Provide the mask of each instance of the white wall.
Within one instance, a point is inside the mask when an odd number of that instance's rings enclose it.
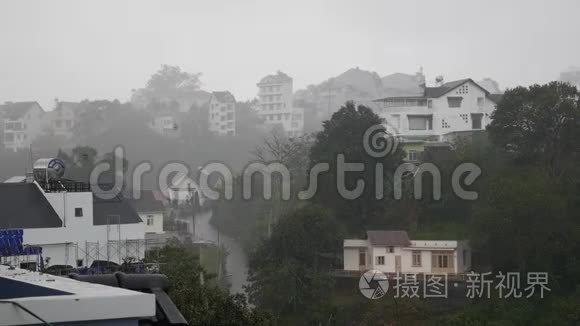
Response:
[[[63,264],[75,266],[74,256],[77,246],[81,251],[85,251],[87,242],[98,242],[106,247],[107,240],[117,241],[122,240],[141,240],[145,238],[145,223],[120,224],[120,238],[118,225],[93,225],[93,196],[91,192],[43,193],[63,222],[63,227],[57,228],[23,229],[24,244],[41,246],[43,250],[43,256],[51,258],[51,265]],[[83,217],[75,217],[75,208],[83,208]],[[67,247],[69,251],[67,260]],[[122,253],[123,258],[126,253]]]
[[[359,248],[348,247],[344,247],[344,270],[354,271],[358,271],[359,269]]]
[[[423,106],[411,107],[393,107],[383,108],[383,104],[379,102],[375,110],[377,114],[386,119],[390,126],[394,126],[400,135],[405,136],[436,135],[440,136],[452,132],[473,130],[472,123],[471,114],[483,114],[481,131],[492,121],[490,117],[495,108],[496,104],[485,96],[485,92],[473,82],[466,83],[468,90],[467,94],[459,92],[459,87],[446,94],[438,98],[429,99],[432,103],[432,107]],[[409,130],[408,119],[409,115],[433,115],[432,130]],[[461,108],[450,108],[447,97],[462,97]],[[483,98],[483,107],[478,106],[477,98]],[[449,125],[449,128],[443,128],[442,124],[443,120]],[[467,114],[467,120],[462,119],[461,114]],[[396,119],[397,114],[400,118]]]
[[[454,273],[464,273],[469,271],[471,267],[471,249],[466,241],[413,240],[410,247],[393,247],[393,253],[388,252],[390,247],[378,246],[369,246],[368,249],[367,263],[368,269],[374,269],[386,273],[396,273],[396,256],[401,256],[401,273],[432,273],[432,251],[448,251],[453,254],[454,264]],[[359,270],[358,259],[359,248],[344,247],[344,270]],[[413,266],[413,251],[420,252],[421,256],[421,266]],[[377,257],[385,256],[385,265],[377,265]],[[467,260],[466,264],[463,261],[463,249]]]
[[[140,213],[139,215],[143,221],[145,225],[145,232],[148,233],[155,233],[159,234],[164,233],[163,226],[163,213]],[[149,221],[147,220],[152,219],[152,225],[148,225]]]

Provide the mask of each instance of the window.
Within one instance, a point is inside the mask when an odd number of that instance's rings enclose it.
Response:
[[[83,215],[83,209],[81,208],[75,208],[75,217],[82,217]]]
[[[427,106],[429,109],[433,108],[433,102],[432,100],[428,100],[427,102]]]
[[[146,224],[147,222],[147,226],[153,226],[154,224],[154,219],[152,215],[148,215],[147,217]]]
[[[446,255],[442,255],[438,256],[438,267],[443,268],[447,268],[448,266],[448,256]]]
[[[453,259],[453,254],[449,252],[434,251],[432,254],[432,267],[435,269],[453,269],[454,267]]]
[[[472,117],[472,129],[477,130],[482,129],[482,114],[472,114],[471,119]]]
[[[461,107],[461,103],[463,98],[461,97],[447,97],[448,103],[449,108],[459,108]]]
[[[83,259],[77,259],[76,262],[76,267],[82,267],[83,265]]]
[[[391,115],[392,119],[391,120],[391,126],[398,129],[400,128],[400,115]]]
[[[359,266],[366,266],[366,251],[363,249],[359,249]]]
[[[477,99],[477,103],[478,107],[482,108],[484,105],[484,98],[482,97],[478,97]]]
[[[468,94],[469,88],[468,89],[468,84],[465,84],[458,88],[458,89],[456,93],[459,94]]]
[[[463,265],[465,266],[469,265],[467,263],[467,252],[464,248],[464,250],[462,250],[462,255]]]
[[[394,247],[390,246],[392,247],[388,247],[387,250],[388,253],[394,253]]]
[[[20,268],[32,271],[36,271],[37,269],[37,263],[35,262],[22,262],[24,263],[20,263]]]
[[[4,136],[5,141],[8,142],[13,142],[14,140],[14,134],[12,133],[5,133]]]
[[[420,152],[419,152],[415,150],[409,150],[408,153],[408,160],[413,161],[419,161],[420,157]]]
[[[416,115],[417,116],[411,115],[409,115],[408,118],[409,126],[409,130],[432,130],[432,116]]]
[[[412,266],[415,267],[421,267],[421,251],[412,251]]]
[[[376,256],[376,265],[385,265],[385,256]]]

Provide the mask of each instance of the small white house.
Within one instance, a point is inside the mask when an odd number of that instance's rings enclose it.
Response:
[[[163,203],[154,191],[148,190],[141,190],[139,199],[134,198],[130,199],[131,204],[135,210],[139,215],[145,224],[145,233],[153,233],[160,234],[164,233],[163,223],[164,221],[164,213],[165,209]],[[160,193],[159,196],[163,196]]]
[[[410,240],[406,231],[367,231],[367,239],[344,239],[344,271],[364,271],[373,269],[386,273],[446,273],[450,274],[457,273],[464,273],[470,270],[471,264],[471,251],[467,241],[447,240]]]

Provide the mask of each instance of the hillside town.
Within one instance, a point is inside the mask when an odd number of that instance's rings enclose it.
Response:
[[[558,0],[551,4],[522,1],[479,4],[450,0],[448,4],[380,1],[286,2],[260,0],[250,3],[224,0],[191,2],[131,1],[32,1],[0,3],[0,151],[0,325],[104,325],[395,326],[580,325],[580,118],[580,48],[578,44],[578,1]]]
[[[235,137],[241,114],[255,114],[258,122],[252,127],[268,130],[277,129],[289,137],[298,137],[316,130],[304,124],[328,119],[341,104],[350,101],[367,105],[387,122],[390,131],[407,143],[417,143],[446,142],[459,133],[484,130],[490,120],[490,114],[501,98],[501,90],[491,78],[477,82],[469,78],[445,82],[442,76],[435,77],[435,81],[428,85],[422,69],[414,75],[393,74],[380,79],[375,73],[354,68],[315,87],[293,92],[293,78],[281,71],[264,77],[257,84],[256,97],[249,102],[250,112],[237,112],[236,107],[241,105],[230,91],[205,91],[181,85],[174,85],[174,94],[153,94],[147,89],[135,90],[130,102],[121,104],[127,110],[147,112],[147,126],[162,137],[178,139],[187,125],[196,124],[215,135]],[[45,137],[55,137],[71,144],[82,125],[82,119],[115,104],[116,100],[71,102],[56,99],[53,108],[43,108],[32,98],[29,102],[5,102],[0,108],[3,150],[16,152],[29,151],[35,142]],[[168,74],[179,67],[167,67],[160,71]],[[107,121],[103,121],[101,132],[105,134]],[[328,83],[333,83],[334,87],[324,90]],[[453,113],[454,109],[462,109],[460,114]],[[375,85],[369,88],[371,80]]]

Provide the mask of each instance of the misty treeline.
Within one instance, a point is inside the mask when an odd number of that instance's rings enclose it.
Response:
[[[336,192],[336,177],[332,171],[319,179],[319,192],[309,201],[283,201],[274,189],[274,200],[255,199],[214,202],[215,223],[243,239],[251,257],[248,292],[251,304],[273,315],[276,325],[572,325],[580,323],[580,145],[580,103],[578,90],[569,84],[555,82],[547,84],[508,89],[493,115],[493,121],[486,131],[468,139],[460,139],[450,151],[427,153],[423,161],[435,164],[442,171],[442,195],[440,200],[433,200],[430,174],[425,174],[422,200],[413,199],[412,177],[403,183],[403,200],[393,200],[385,179],[385,199],[376,200],[369,191],[356,200],[346,201]],[[358,293],[358,279],[345,288],[330,274],[334,269],[342,269],[342,239],[364,237],[364,231],[371,229],[406,229],[412,238],[447,239],[468,239],[474,249],[474,270],[500,272],[548,272],[550,292],[544,298],[494,299],[475,299],[458,308],[441,311],[427,302],[417,299],[367,300]],[[400,151],[383,158],[372,158],[365,154],[359,142],[367,128],[382,121],[369,108],[348,103],[323,124],[323,130],[309,140],[268,140],[254,152],[256,157],[285,162],[303,177],[294,178],[293,195],[304,188],[308,168],[319,162],[344,154],[347,162],[384,163],[386,177],[402,160]],[[475,201],[464,201],[453,194],[449,181],[453,170],[461,162],[472,162],[481,167],[483,173],[469,189],[479,193]],[[372,173],[347,176],[347,185],[353,186],[356,178],[362,179],[374,190],[376,176]]]
[[[237,102],[236,107],[236,136],[217,136],[208,131],[208,104],[210,93],[200,90],[200,74],[194,74],[182,71],[179,67],[163,65],[159,71],[152,75],[143,88],[133,90],[132,102],[122,103],[117,100],[85,100],[74,104],[75,123],[72,129],[72,137],[67,138],[54,132],[49,123],[44,129],[41,135],[32,141],[30,150],[24,149],[17,152],[5,151],[0,140],[0,181],[16,175],[23,175],[32,165],[31,161],[43,157],[54,157],[61,153],[71,158],[71,162],[81,166],[83,158],[78,153],[88,150],[91,160],[101,161],[118,146],[123,146],[128,164],[128,170],[141,162],[151,162],[154,170],[144,176],[144,183],[147,188],[154,189],[157,173],[167,162],[176,161],[183,162],[193,171],[209,161],[220,161],[235,169],[240,169],[251,157],[250,152],[267,134],[251,106],[251,102]],[[179,123],[173,135],[161,135],[151,127],[157,117],[169,116]],[[77,171],[66,176],[72,178],[79,178],[78,167],[70,167]],[[56,102],[56,109],[64,102]],[[48,120],[50,112],[43,116]],[[81,179],[88,179],[85,174]]]

